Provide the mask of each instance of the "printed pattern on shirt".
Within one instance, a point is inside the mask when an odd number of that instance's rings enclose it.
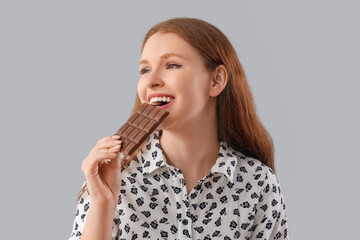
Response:
[[[191,192],[187,193],[186,182],[180,170],[167,163],[160,146],[159,139],[159,131],[155,130],[137,156],[122,172],[121,188],[117,207],[114,216],[112,230],[112,239],[120,240],[127,239],[263,239],[288,239],[287,220],[285,204],[278,179],[271,169],[256,159],[246,156],[240,152],[234,150],[219,138],[220,148],[218,158],[208,174],[198,182]],[[80,239],[91,203],[90,195],[86,192],[78,203],[72,230],[69,240]]]

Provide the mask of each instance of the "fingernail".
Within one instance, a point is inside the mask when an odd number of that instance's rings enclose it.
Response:
[[[112,137],[113,139],[117,139],[121,136],[117,135],[113,135]]]

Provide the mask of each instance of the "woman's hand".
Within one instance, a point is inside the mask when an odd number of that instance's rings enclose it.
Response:
[[[118,201],[120,186],[121,164],[118,156],[121,148],[121,141],[118,135],[107,136],[99,140],[94,148],[90,152],[88,156],[83,160],[81,169],[85,176],[88,190],[89,192],[92,204],[100,206],[111,206],[115,207]],[[106,159],[110,159],[111,161],[108,165],[105,161]]]

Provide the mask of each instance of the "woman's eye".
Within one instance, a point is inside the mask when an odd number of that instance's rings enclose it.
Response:
[[[167,68],[173,69],[171,68],[178,68],[182,66],[174,63],[169,63],[168,65],[167,63]]]
[[[139,72],[140,75],[145,73],[149,72],[149,69],[145,68],[143,70],[142,68]]]

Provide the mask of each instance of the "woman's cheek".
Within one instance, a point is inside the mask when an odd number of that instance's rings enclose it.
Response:
[[[143,94],[144,96],[144,89],[140,81],[139,82],[137,88],[137,93],[141,101],[141,102],[145,102],[144,98]]]

